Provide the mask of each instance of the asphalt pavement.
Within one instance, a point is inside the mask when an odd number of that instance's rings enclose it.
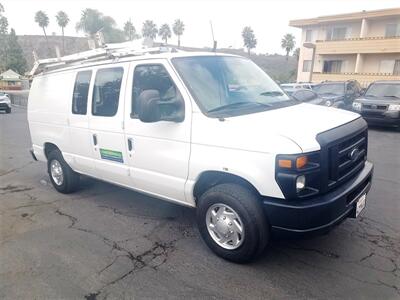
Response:
[[[257,261],[244,265],[230,263],[215,256],[204,244],[195,225],[194,210],[162,201],[125,189],[84,177],[80,191],[69,195],[58,194],[50,184],[45,163],[33,161],[28,151],[31,145],[25,108],[13,108],[12,114],[0,114],[0,299],[7,299],[184,299],[188,298],[213,299],[400,299],[400,131],[373,128],[369,132],[369,159],[375,163],[373,186],[368,196],[366,208],[358,219],[348,219],[326,235],[305,239],[277,239],[272,241],[263,256]]]

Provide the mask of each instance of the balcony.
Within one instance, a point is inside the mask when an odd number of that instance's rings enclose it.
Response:
[[[400,53],[400,37],[394,37],[390,38],[382,37],[368,37],[366,38],[354,38],[342,40],[324,41],[316,41],[316,54],[344,54],[367,53]]]
[[[331,81],[357,80],[361,85],[365,87],[372,82],[382,80],[400,80],[400,75],[393,75],[389,73],[322,73],[314,72],[312,78],[312,82]]]

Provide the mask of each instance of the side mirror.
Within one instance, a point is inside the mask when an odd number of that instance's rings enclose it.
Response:
[[[366,88],[362,88],[360,91],[360,96],[364,95],[367,89]]]

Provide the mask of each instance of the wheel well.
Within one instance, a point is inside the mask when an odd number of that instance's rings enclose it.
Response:
[[[45,143],[44,146],[44,152],[47,160],[49,154],[53,151],[55,150],[59,150],[59,149],[55,144],[51,143]]]
[[[194,197],[196,202],[200,198],[202,194],[210,188],[216,185],[224,183],[233,183],[238,184],[247,188],[254,192],[258,195],[260,195],[258,191],[251,183],[239,176],[232,174],[224,172],[216,171],[206,171],[200,175],[200,177],[195,184],[193,192]]]

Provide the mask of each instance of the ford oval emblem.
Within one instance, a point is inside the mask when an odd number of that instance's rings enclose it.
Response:
[[[360,154],[360,150],[358,148],[354,148],[349,154],[349,156],[348,154],[350,160],[354,161],[357,160]]]

